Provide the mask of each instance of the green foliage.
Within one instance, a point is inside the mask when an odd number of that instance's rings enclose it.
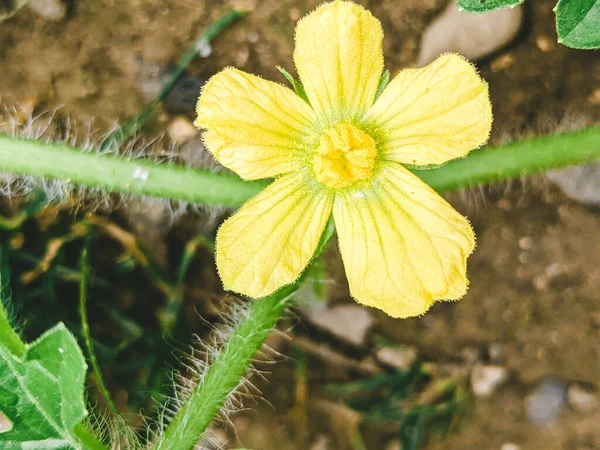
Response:
[[[3,413],[12,423],[12,429],[0,435],[1,448],[49,448],[60,449],[81,448],[82,442],[76,434],[76,427],[86,417],[87,413],[84,402],[84,381],[87,367],[82,354],[73,335],[60,323],[32,343],[25,346],[25,355],[14,354],[4,345],[0,344],[0,405]]]
[[[391,76],[391,72],[387,69],[385,69],[382,73],[380,79],[378,87],[376,92],[375,99],[376,100],[378,99],[385,89],[389,83]]]
[[[377,376],[339,385],[329,385],[326,390],[331,394],[343,398],[349,407],[362,414],[362,421],[393,423],[397,422],[400,426],[398,438],[403,450],[418,450],[431,439],[442,439],[452,430],[452,426],[457,424],[459,416],[465,411],[469,400],[459,380],[451,378],[434,379],[423,364],[416,363],[410,369]]]
[[[558,36],[558,42],[575,49],[593,49],[600,48],[600,0],[559,0],[555,8],[556,18],[556,25]],[[524,0],[456,0],[460,9],[468,12],[477,13],[486,12],[505,7],[514,7],[524,2]]]
[[[293,76],[282,67],[278,66],[277,69],[286,79],[290,83],[294,89],[295,93],[301,98],[308,103],[310,103],[303,86],[300,82],[296,81]]]
[[[557,24],[557,30],[559,38],[559,42],[570,47],[580,49],[592,49],[600,47],[600,0],[559,0],[555,8]]]
[[[522,4],[525,0],[457,0],[457,3],[460,9],[469,12],[477,13],[486,12],[505,7],[514,7]]]
[[[9,290],[6,280],[1,271],[0,272],[0,346],[4,346],[8,351],[19,357],[23,357],[27,351],[25,345],[21,340],[19,336],[12,326],[8,315],[6,311],[6,307],[5,302],[8,302],[9,298],[8,294]],[[3,267],[5,262],[6,249],[4,247],[0,247],[0,258]]]

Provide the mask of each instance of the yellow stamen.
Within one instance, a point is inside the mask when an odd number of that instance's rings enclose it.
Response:
[[[371,137],[351,124],[342,123],[326,131],[321,138],[313,159],[313,166],[316,179],[328,186],[334,188],[339,188],[351,185],[355,181],[364,179],[370,176],[374,167],[377,154],[376,144]]]

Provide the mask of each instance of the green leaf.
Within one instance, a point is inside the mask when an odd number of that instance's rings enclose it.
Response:
[[[379,83],[376,93],[375,98],[375,100],[377,100],[383,92],[389,83],[391,75],[389,70],[387,69],[382,72]]]
[[[82,449],[82,442],[76,434],[76,429],[87,414],[84,402],[84,381],[87,365],[74,337],[61,322],[31,344],[26,345],[26,355],[20,357],[10,352],[6,346],[0,344],[0,410],[13,424],[11,430],[0,434],[0,447],[10,449]]]
[[[558,41],[563,44],[569,47],[579,49],[589,49],[600,48],[600,0],[559,0],[555,8],[557,25]]]
[[[514,7],[522,4],[525,0],[457,0],[457,4],[460,10],[464,10],[468,12],[479,13],[486,12],[505,7]]]
[[[281,73],[292,86],[296,94],[305,101],[310,104],[309,100],[302,84],[295,80],[293,76],[282,67],[277,66],[277,70]]]

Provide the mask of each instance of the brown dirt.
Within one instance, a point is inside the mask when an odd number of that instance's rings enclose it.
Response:
[[[600,211],[570,201],[541,178],[449,197],[470,218],[478,234],[478,247],[470,262],[471,290],[461,302],[438,304],[423,318],[399,321],[374,312],[377,324],[372,335],[416,346],[426,360],[439,363],[459,361],[466,351],[487,359],[491,346],[511,373],[510,382],[488,400],[476,400],[473,413],[456,434],[434,448],[463,450],[500,449],[505,442],[513,442],[525,450],[600,449],[600,414],[581,414],[566,407],[555,424],[547,428],[530,425],[525,415],[524,398],[541,379],[552,378],[570,382],[600,383]],[[156,67],[169,68],[202,29],[231,4],[251,8],[251,14],[215,41],[211,57],[194,62],[188,73],[204,79],[225,66],[234,65],[269,79],[282,80],[274,66],[280,65],[291,71],[294,21],[316,5],[317,1],[280,0],[198,1],[85,0],[73,4],[66,19],[53,24],[26,9],[0,25],[0,93],[4,104],[22,103],[40,108],[62,107],[64,112],[84,123],[92,118],[122,122],[136,115],[148,97],[140,80]],[[493,141],[551,131],[566,117],[582,123],[599,121],[600,53],[570,50],[556,43],[551,0],[531,0],[526,3],[526,24],[515,42],[477,66],[490,85],[495,117]],[[309,357],[306,384],[299,382],[293,361],[270,366],[269,382],[259,382],[266,400],[247,404],[253,410],[234,416],[239,446],[257,449],[308,449],[320,439],[328,440],[331,449],[349,449],[356,418],[350,411],[326,402],[319,391],[325,381],[338,381],[356,377],[357,373]],[[424,27],[447,2],[442,0],[360,0],[382,20],[386,33],[384,47],[387,65],[394,72],[416,61],[420,36]],[[338,256],[331,252],[329,273],[336,283],[329,301],[350,303]],[[302,326],[295,327],[318,343],[326,342],[355,361],[367,357],[372,347],[356,351]],[[390,430],[363,427],[369,449],[383,449],[391,437]],[[171,118],[165,111],[156,121],[154,131],[162,131]],[[294,353],[294,343],[273,341],[284,354]],[[297,386],[306,386],[307,392],[297,396]],[[190,303],[199,300],[192,289]],[[230,428],[221,432],[233,436]]]

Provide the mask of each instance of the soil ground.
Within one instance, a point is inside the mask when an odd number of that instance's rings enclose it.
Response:
[[[359,428],[369,449],[394,449],[395,428],[361,423],[354,413],[322,392],[324,384],[360,378],[362,370],[352,365],[370,361],[378,340],[414,346],[423,360],[438,365],[450,364],[467,368],[474,359],[501,365],[509,370],[511,378],[488,399],[475,398],[471,413],[447,439],[429,444],[430,449],[462,450],[505,449],[510,442],[525,450],[600,450],[600,412],[581,413],[566,405],[555,420],[545,426],[534,425],[527,419],[525,398],[544,380],[558,380],[567,386],[579,382],[597,390],[600,380],[600,210],[570,200],[541,176],[448,196],[449,200],[470,219],[478,235],[478,248],[470,260],[471,287],[467,296],[459,302],[437,304],[422,318],[398,321],[372,310],[375,323],[362,347],[351,346],[299,320],[289,320],[288,339],[276,335],[271,343],[282,355],[266,367],[266,380],[255,380],[263,394],[215,431],[219,437],[229,439],[223,448],[282,449],[359,449],[353,437]],[[213,22],[229,5],[251,9],[248,17],[234,25],[213,43],[211,56],[194,61],[186,75],[202,80],[226,66],[236,66],[269,79],[283,81],[274,66],[280,65],[292,72],[293,33],[295,21],[319,2],[290,0],[190,1],[87,0],[70,3],[66,18],[57,22],[47,21],[26,8],[0,26],[0,94],[5,105],[22,104],[34,111],[61,107],[61,113],[84,125],[93,118],[99,127],[133,118],[156,91],[160,74],[169,69],[204,27]],[[489,82],[495,117],[492,142],[551,132],[565,126],[597,123],[600,118],[600,53],[571,50],[556,43],[552,0],[531,0],[525,3],[525,24],[514,42],[477,64],[481,74]],[[448,3],[443,0],[360,0],[382,21],[386,35],[384,43],[386,65],[393,72],[416,62],[422,30]],[[209,252],[200,252],[191,269],[201,275],[188,282],[185,299],[191,330],[203,333],[204,324],[194,316],[217,317],[205,303],[222,296]],[[178,219],[167,232],[140,239],[157,255],[173,252],[198,229],[212,230],[200,216],[191,214]],[[330,304],[351,304],[339,257],[333,250],[327,254]],[[192,100],[163,109],[147,132],[149,136],[165,131],[178,114],[191,119],[196,92],[188,92]],[[146,291],[137,278],[107,303],[130,301],[130,306],[118,308],[136,317]],[[297,343],[307,341],[320,348],[327,346],[351,362],[342,366]],[[105,324],[98,307],[91,328],[110,341],[110,327]],[[298,359],[298,347],[310,356]],[[72,216],[63,214],[58,221],[68,222]],[[138,318],[150,328],[153,320]],[[129,230],[133,225],[116,218]],[[132,229],[141,235],[139,224]]]

